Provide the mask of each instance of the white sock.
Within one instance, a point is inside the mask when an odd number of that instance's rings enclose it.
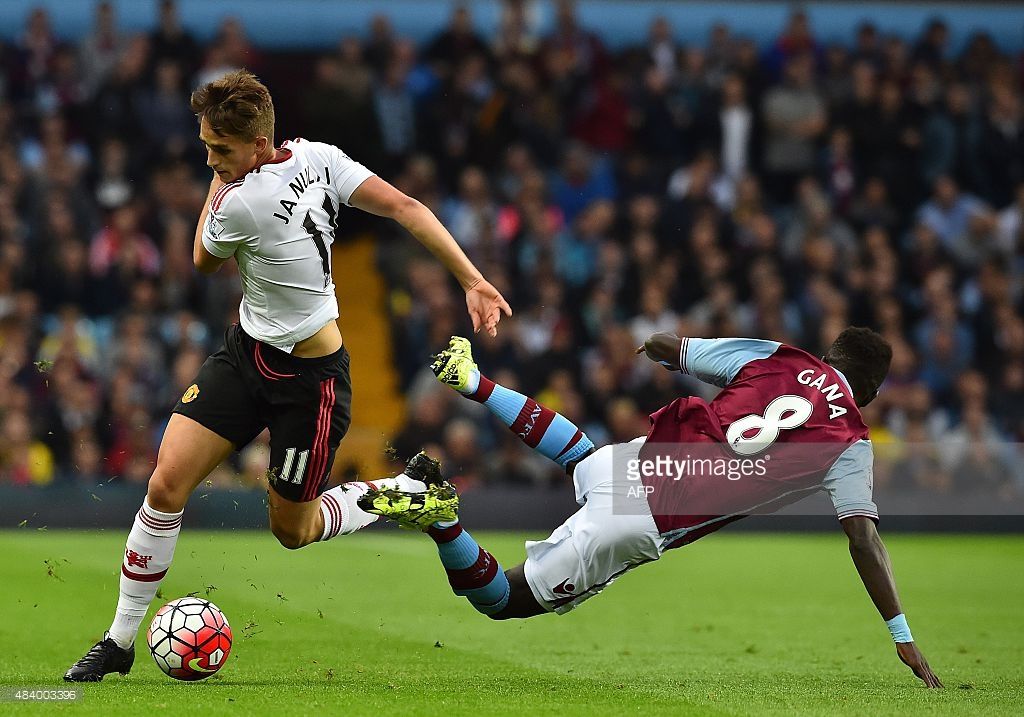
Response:
[[[115,617],[109,629],[109,635],[121,648],[127,648],[134,642],[140,625],[171,563],[180,529],[183,512],[165,513],[153,509],[144,501],[128,537],[120,576],[120,592]]]
[[[324,520],[324,531],[320,540],[325,541],[337,536],[353,533],[375,522],[380,516],[366,512],[359,508],[356,502],[360,497],[370,490],[395,489],[410,492],[421,492],[426,490],[426,486],[423,482],[410,478],[403,473],[395,477],[376,480],[372,482],[352,482],[339,485],[325,492],[321,497],[321,510]]]

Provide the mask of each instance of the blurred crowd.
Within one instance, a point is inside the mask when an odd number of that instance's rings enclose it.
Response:
[[[567,415],[600,444],[645,434],[648,413],[680,395],[714,396],[713,389],[634,357],[633,349],[655,330],[695,336],[749,336],[781,340],[820,354],[847,324],[872,326],[893,343],[893,368],[879,398],[864,411],[879,457],[875,486],[896,491],[1021,493],[1024,431],[1024,321],[1021,316],[1024,220],[1024,60],[1004,52],[983,32],[953,53],[947,27],[937,18],[916,37],[891,36],[873,23],[862,24],[842,43],[822,42],[805,14],[794,11],[773,42],[763,47],[717,24],[703,43],[681,45],[666,19],[653,21],[646,42],[613,53],[567,2],[557,3],[554,29],[541,33],[534,3],[507,0],[494,32],[478,35],[468,6],[456,9],[442,31],[421,47],[397,34],[385,14],[329,52],[307,57],[308,83],[274,85],[275,56],[252,47],[239,20],[226,20],[212,44],[199,46],[182,27],[173,2],[162,2],[159,25],[148,35],[123,34],[109,5],[98,3],[94,31],[73,41],[55,36],[45,11],[32,12],[16,44],[0,48],[0,483],[147,479],[166,416],[236,311],[238,284],[232,268],[201,278],[191,268],[192,235],[208,181],[187,100],[192,88],[228,69],[245,66],[267,78],[282,119],[303,136],[336,144],[432,209],[516,311],[495,339],[475,338],[476,358],[487,375]],[[463,485],[498,482],[546,484],[559,476],[477,406],[436,385],[423,360],[468,326],[457,285],[410,239],[379,225],[379,265],[389,284],[395,356],[409,415],[391,444],[401,456],[428,446]],[[251,450],[233,468],[251,481],[266,464]]]

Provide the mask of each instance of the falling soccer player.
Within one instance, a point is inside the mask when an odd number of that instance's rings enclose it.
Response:
[[[349,356],[336,321],[339,316],[330,255],[341,204],[397,220],[451,271],[463,288],[473,327],[494,335],[502,312],[511,315],[509,304],[480,273],[429,209],[378,177],[333,145],[297,139],[274,146],[275,113],[269,90],[252,74],[241,69],[198,88],[190,98],[213,177],[195,235],[194,262],[199,272],[212,273],[234,256],[242,279],[241,322],[227,329],[224,346],[206,360],[195,380],[176,405],[164,434],[146,497],[135,518],[122,559],[119,598],[110,630],[63,676],[68,682],[98,681],[110,672],[128,673],[134,661],[134,641],[142,621],[172,560],[187,499],[208,474],[233,452],[270,427],[269,512],[271,530],[284,547],[294,549],[361,529],[378,518],[357,508],[356,498],[372,486],[354,482],[325,491],[336,449],[349,427],[351,404]],[[379,481],[376,486],[425,491],[422,455],[413,459],[401,477]],[[428,504],[445,492],[429,491],[423,497]]]
[[[893,638],[899,658],[929,687],[943,687],[913,640],[899,600],[888,554],[877,532],[878,511],[872,500],[872,447],[859,409],[875,398],[889,368],[892,350],[883,337],[866,328],[850,328],[843,331],[822,358],[777,342],[742,338],[700,339],[655,333],[636,351],[672,370],[685,373],[723,389],[710,404],[698,398],[679,398],[652,414],[649,434],[626,443],[597,449],[573,423],[530,398],[492,382],[476,368],[468,339],[455,337],[431,365],[438,379],[466,397],[483,404],[528,445],[561,465],[572,478],[580,509],[545,540],[526,543],[526,562],[505,572],[491,554],[478,545],[457,519],[457,494],[428,504],[424,495],[394,488],[368,492],[359,499],[362,509],[427,532],[435,542],[452,589],[482,613],[499,620],[568,612],[629,570],[751,514],[768,513],[823,489],[830,497],[849,542],[850,553],[866,589]],[[440,485],[439,464],[422,464]],[[700,466],[727,466],[704,475]],[[681,469],[683,474],[669,475],[658,467]]]

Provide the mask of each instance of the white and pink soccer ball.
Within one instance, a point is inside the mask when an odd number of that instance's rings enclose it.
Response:
[[[201,680],[217,672],[223,665],[230,653],[232,642],[232,632],[227,620],[219,608],[210,601],[194,597],[184,597],[167,603],[156,612],[147,633],[147,640],[152,655],[158,667],[169,676],[176,679],[190,681]]]

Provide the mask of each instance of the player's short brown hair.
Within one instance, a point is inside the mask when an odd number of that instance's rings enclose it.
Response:
[[[862,407],[872,400],[888,374],[892,356],[892,349],[888,341],[875,331],[862,327],[848,327],[838,336],[829,348],[824,358],[827,363],[842,372],[850,382],[856,403]]]
[[[249,142],[260,136],[265,136],[273,143],[274,136],[275,114],[272,98],[266,86],[252,73],[246,70],[236,70],[198,88],[192,93],[190,103],[191,109],[200,119],[205,118],[218,136],[233,136]]]

